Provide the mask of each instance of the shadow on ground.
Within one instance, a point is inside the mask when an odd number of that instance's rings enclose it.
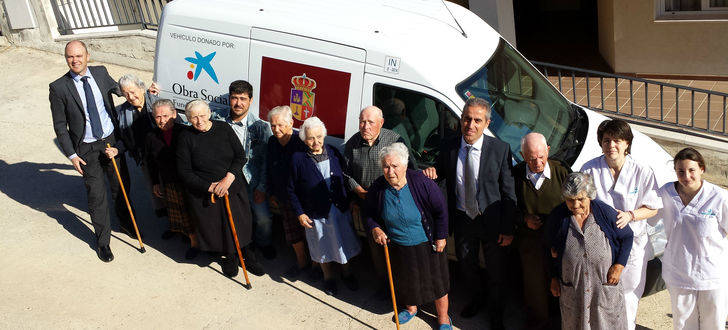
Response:
[[[15,201],[47,215],[77,239],[87,244],[92,252],[96,245],[90,221],[75,215],[70,208],[87,212],[87,203],[83,181],[70,164],[21,162],[10,164],[0,159],[0,172],[3,178],[0,182],[0,191]],[[149,193],[142,174],[138,167],[130,165],[131,188],[130,195],[138,226],[144,237],[143,241],[145,245],[158,251],[178,263],[189,263],[212,269],[222,275],[216,257],[202,252],[195,260],[186,260],[184,256],[188,243],[178,237],[166,241],[161,239],[161,235],[167,228],[167,220],[154,217]],[[352,260],[352,268],[359,279],[360,289],[355,292],[348,290],[339,280],[339,292],[335,298],[391,320],[393,313],[389,293],[376,293],[379,285],[364,241],[362,254]],[[296,262],[291,249],[283,243],[281,228],[276,228],[278,257],[273,260],[264,260],[263,256],[257,255],[269,277],[275,281],[288,286],[308,296],[311,300],[338,311],[355,322],[354,327],[374,328],[350,313],[316,297],[321,295],[313,290],[322,290],[323,281],[312,281],[305,276],[298,279],[283,278],[283,272]],[[464,287],[457,285],[457,273],[451,272],[450,312],[455,326],[464,329],[488,329],[486,311],[470,319],[460,319],[458,315],[468,300]],[[112,249],[127,248],[138,248],[136,241],[126,237],[122,238],[115,215],[112,211]],[[506,314],[506,329],[522,329],[521,314],[516,307]],[[421,307],[417,317],[426,321],[429,325],[436,326],[434,305],[428,304]],[[243,286],[242,273],[231,280]],[[296,285],[297,281],[308,283],[311,287]],[[255,276],[251,276],[251,283],[255,291]]]

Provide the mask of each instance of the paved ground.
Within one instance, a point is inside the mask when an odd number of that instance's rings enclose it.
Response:
[[[137,210],[140,226],[146,234],[147,254],[141,254],[135,249],[137,242],[115,231],[111,246],[116,258],[111,264],[102,263],[96,258],[82,180],[55,145],[48,102],[48,83],[67,71],[63,56],[28,49],[0,46],[0,61],[3,65],[3,73],[0,77],[0,142],[0,227],[4,228],[0,248],[0,299],[0,328],[317,328],[394,328],[389,314],[391,303],[375,299],[372,284],[365,280],[371,276],[364,258],[356,261],[364,287],[354,294],[342,288],[340,296],[334,298],[324,295],[316,283],[292,282],[279,276],[293,258],[287,251],[275,262],[264,263],[272,275],[252,276],[253,289],[249,291],[241,287],[242,275],[232,280],[223,276],[217,263],[201,256],[195,263],[187,263],[183,257],[185,246],[180,240],[162,241],[159,237],[166,226],[151,215],[147,193],[139,184],[142,175],[136,170],[132,172],[132,201]],[[665,291],[642,300],[638,320],[643,327],[659,329],[670,328],[669,299]],[[149,82],[152,74],[107,64],[113,77],[132,72]],[[466,322],[455,318],[456,326],[462,328],[484,328],[485,318],[481,316]],[[435,324],[432,317],[424,315],[403,328],[427,328]],[[455,291],[451,311],[462,309],[461,295]]]

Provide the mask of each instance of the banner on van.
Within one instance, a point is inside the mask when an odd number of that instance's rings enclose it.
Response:
[[[326,126],[328,135],[343,138],[344,135],[351,74],[346,72],[266,57],[262,57],[261,70],[260,102],[259,113],[261,118],[266,118],[269,111],[274,107],[282,105],[290,105],[294,118],[294,127],[300,127],[303,121],[313,116],[319,117]]]

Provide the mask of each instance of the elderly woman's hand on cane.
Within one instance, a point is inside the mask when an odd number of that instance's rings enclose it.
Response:
[[[229,172],[228,172],[224,178],[218,182],[217,183],[213,189],[213,193],[217,196],[222,197],[228,194],[228,190],[231,185],[235,179],[235,175]]]
[[[372,236],[375,242],[381,245],[386,245],[388,241],[388,237],[387,236],[381,228],[377,227],[372,230]]]

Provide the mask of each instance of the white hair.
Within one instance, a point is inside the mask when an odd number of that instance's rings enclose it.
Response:
[[[118,83],[121,89],[122,88],[132,86],[132,85],[137,87],[144,91],[145,89],[146,91],[145,83],[139,78],[136,75],[132,74],[125,74],[119,79]]]
[[[585,193],[589,199],[595,199],[597,194],[595,185],[592,176],[589,174],[581,172],[575,172],[568,174],[562,186],[562,196],[566,198],[573,198],[578,197],[581,193]]]
[[[200,99],[196,99],[187,103],[185,107],[185,113],[186,117],[190,118],[191,117],[191,112],[200,108],[204,109],[207,113],[211,115],[211,111],[206,101]]]
[[[304,121],[299,130],[299,138],[303,141],[307,140],[306,139],[306,131],[313,128],[320,127],[323,131],[323,135],[326,136],[327,132],[326,128],[323,122],[317,117],[310,117]]]
[[[359,117],[360,119],[362,115],[365,111],[370,110],[374,111],[378,118],[383,119],[384,119],[382,110],[378,107],[373,105],[371,105],[364,108],[360,111]]]
[[[170,111],[176,111],[175,107],[172,101],[168,99],[159,99],[153,103],[152,106],[152,112],[155,113],[158,109],[165,108],[169,110]]]
[[[394,156],[398,159],[398,164],[403,166],[407,166],[409,159],[409,153],[408,149],[406,145],[400,142],[396,142],[381,149],[379,153],[379,159],[381,164],[387,156]]]
[[[274,116],[282,116],[284,120],[288,123],[292,125],[293,123],[293,117],[291,109],[288,105],[284,105],[282,106],[277,106],[272,109],[268,112],[268,121],[270,122]]]
[[[544,147],[547,147],[548,145],[547,141],[544,135],[540,133],[536,132],[532,132],[525,135],[521,138],[521,149],[523,150],[526,143],[527,137],[530,135],[534,135],[539,137],[539,142],[541,142]]]

